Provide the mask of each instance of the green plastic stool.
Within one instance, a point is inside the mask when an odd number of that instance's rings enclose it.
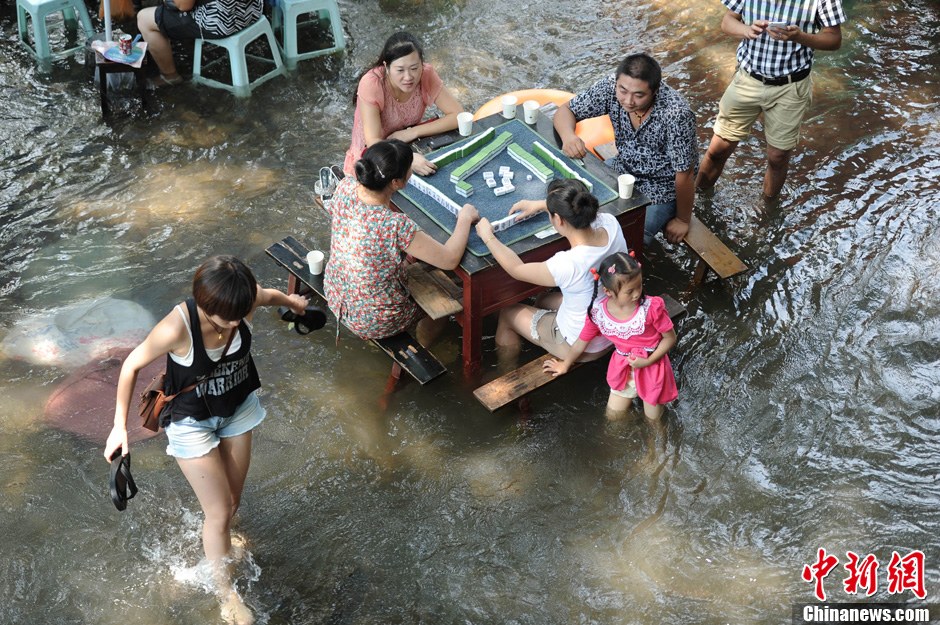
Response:
[[[328,54],[345,49],[345,40],[339,10],[335,0],[278,0],[273,12],[274,31],[281,31],[281,38],[284,44],[279,47],[288,69],[295,69],[298,61],[312,58]],[[303,24],[319,20],[323,12],[330,23],[333,39],[333,46],[301,53],[298,52],[297,32],[298,23]],[[310,13],[314,14],[314,19],[298,22],[298,17]]]
[[[231,36],[219,39],[196,39],[194,47],[194,61],[192,82],[226,90],[239,97],[248,97],[253,88],[274,77],[285,73],[284,65],[281,59],[270,22],[263,15],[258,22]],[[202,60],[203,43],[225,48],[228,54],[231,72],[232,85],[202,76],[202,70],[225,60],[221,57],[203,65]],[[272,54],[272,59],[246,54],[247,46],[262,36],[266,37]],[[274,68],[253,81],[249,79],[247,58],[259,60],[274,64]]]
[[[46,17],[56,13],[62,13],[66,30],[77,33],[78,20],[80,21],[86,38],[93,34],[92,24],[87,10],[82,0],[16,0],[17,22],[19,39],[25,48],[40,61],[48,61],[55,57],[62,57],[84,48],[84,37],[79,45],[60,51],[52,52],[49,40]],[[32,21],[32,46],[27,41],[27,17]]]

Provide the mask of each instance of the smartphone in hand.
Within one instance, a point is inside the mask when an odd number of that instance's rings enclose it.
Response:
[[[788,22],[769,22],[767,27],[770,28],[780,29],[784,29],[788,26]]]

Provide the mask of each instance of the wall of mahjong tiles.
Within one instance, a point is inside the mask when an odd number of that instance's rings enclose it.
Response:
[[[458,205],[470,202],[477,208],[481,216],[495,222],[507,216],[512,205],[522,199],[545,199],[548,182],[542,182],[504,148],[479,169],[462,179],[473,187],[472,195],[465,198],[457,193],[455,183],[451,181],[451,174],[474,156],[459,158],[440,167],[436,173],[420,180],[435,188],[430,195],[410,184],[400,193],[450,234],[456,223],[456,217],[446,206],[432,196],[436,193],[442,194]],[[616,198],[616,192],[588,172],[519,120],[511,120],[494,128],[496,137],[505,132],[512,133],[512,142],[522,146],[530,155],[536,140],[550,150],[552,154],[579,175],[591,182],[594,194],[602,205]],[[504,244],[512,244],[549,227],[548,214],[541,213],[535,217],[495,233]],[[492,172],[498,189],[503,185],[499,172],[500,167],[508,167],[513,173],[512,183],[514,190],[497,196],[484,179],[484,172]],[[484,256],[490,252],[472,229],[467,250],[477,256]],[[474,140],[478,134],[426,155],[429,160],[464,146]]]

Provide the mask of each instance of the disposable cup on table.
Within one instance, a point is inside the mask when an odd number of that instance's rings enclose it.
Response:
[[[325,256],[322,251],[315,250],[309,252],[307,255],[307,261],[311,275],[319,275],[323,273]]]
[[[619,197],[623,199],[628,199],[632,197],[633,190],[636,179],[632,174],[623,174],[618,176],[618,187]]]
[[[540,104],[535,100],[526,100],[523,104],[524,119],[526,123],[532,125],[536,123],[538,119]]]
[[[502,98],[503,113],[503,117],[507,119],[513,119],[516,115],[516,106],[519,100],[514,96],[509,95]]]
[[[470,136],[472,132],[473,114],[468,112],[462,112],[457,115],[458,127],[458,131],[461,136]]]

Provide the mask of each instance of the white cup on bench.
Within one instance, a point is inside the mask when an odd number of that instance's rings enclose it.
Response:
[[[323,273],[325,256],[323,252],[318,250],[314,250],[307,253],[307,261],[311,275],[319,275]]]

